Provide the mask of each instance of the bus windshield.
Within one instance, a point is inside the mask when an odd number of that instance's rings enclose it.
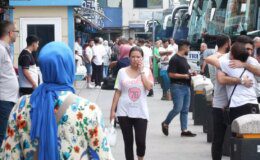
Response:
[[[206,33],[212,35],[222,34],[226,34],[232,37],[238,35],[243,31],[248,33],[256,31],[256,32],[260,30],[260,4],[259,0],[201,0],[197,0],[192,4],[193,8],[191,12],[191,17],[189,23],[189,28],[188,39],[194,44],[198,43],[202,41],[202,33]]]
[[[259,28],[258,24],[257,24],[259,12],[259,4],[256,3],[258,3],[257,0],[229,0],[227,5],[227,9],[225,21],[225,25],[224,32],[228,34],[234,35],[238,34],[242,31],[246,31],[248,32],[256,30],[260,29]]]

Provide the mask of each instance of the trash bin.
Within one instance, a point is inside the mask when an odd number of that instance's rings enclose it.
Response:
[[[213,87],[211,85],[207,85],[206,87],[205,85],[204,91],[206,98],[206,104],[205,108],[206,114],[205,113],[206,118],[203,124],[203,132],[205,133],[209,133],[209,136],[212,136],[213,129],[212,112],[212,108],[213,92]],[[208,134],[207,136],[207,142],[208,140]],[[210,137],[209,138],[210,140]]]
[[[213,88],[213,83],[212,85],[211,80],[200,75],[199,75],[192,78],[192,82],[194,90],[194,102],[193,107],[194,121],[194,125],[201,125],[205,124],[206,120],[206,114],[207,98],[207,94],[211,94],[207,91],[209,91],[209,89]],[[206,87],[207,86],[209,87]]]
[[[232,127],[231,125],[232,132],[236,134],[236,136],[231,138],[231,160],[260,160],[260,114],[250,114],[239,117],[232,122]]]

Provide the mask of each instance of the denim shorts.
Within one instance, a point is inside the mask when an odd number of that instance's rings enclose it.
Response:
[[[87,71],[87,75],[90,76],[92,75],[92,67],[91,63],[85,63],[85,66]]]

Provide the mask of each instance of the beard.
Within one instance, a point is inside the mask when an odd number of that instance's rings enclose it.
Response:
[[[188,56],[188,53],[190,52],[185,52],[184,55],[187,56]]]

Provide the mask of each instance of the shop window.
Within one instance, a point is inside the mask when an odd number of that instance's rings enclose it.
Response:
[[[27,36],[32,35],[34,35],[40,38],[40,41],[38,51],[33,53],[34,58],[36,59],[37,64],[38,66],[38,56],[40,51],[43,46],[50,42],[54,41],[55,39],[54,34],[55,36],[54,32],[55,26],[53,25],[27,25]]]
[[[163,0],[148,0],[148,8],[162,8],[163,6]]]
[[[37,52],[33,54],[37,62],[38,53],[40,53],[42,47],[46,44],[53,41],[62,41],[62,33],[61,18],[20,18],[20,50],[24,49],[26,46],[26,39],[28,35],[35,35],[40,38],[39,48]]]
[[[54,25],[27,25],[28,36],[29,35],[35,35],[40,38],[39,50],[46,44],[55,40],[54,37]]]
[[[134,8],[162,8],[163,6],[163,0],[134,0]]]

